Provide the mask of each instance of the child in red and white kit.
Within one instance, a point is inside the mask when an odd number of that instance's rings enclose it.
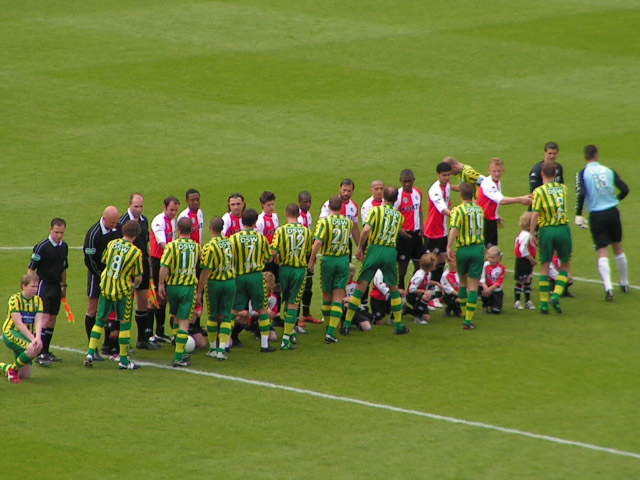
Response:
[[[529,230],[532,212],[524,212],[521,216],[518,224],[520,231],[515,241],[515,253],[516,257],[514,273],[515,286],[514,289],[515,300],[514,307],[517,310],[522,310],[526,308],[532,310],[537,309],[531,300],[531,284],[534,264],[536,264],[536,248],[530,244],[531,236]],[[520,300],[522,291],[524,292],[525,304],[523,305]]]
[[[442,290],[442,285],[438,282],[431,280],[431,272],[436,268],[437,256],[432,253],[422,255],[419,262],[419,268],[412,277],[408,287],[406,311],[414,316],[414,322],[423,325],[427,325],[430,319],[428,302],[432,299],[432,294],[428,289],[429,285],[438,285]]]
[[[372,327],[371,323],[372,319],[371,313],[367,310],[366,306],[360,305],[353,318],[352,324],[358,327],[362,331],[369,331]],[[352,264],[349,265],[350,273],[349,281],[345,290],[345,295],[343,301],[343,313],[341,321],[344,321],[350,299],[354,292],[357,286],[357,282],[354,281],[354,277],[356,272],[356,267]]]
[[[444,314],[447,318],[452,314],[457,317],[462,318],[462,313],[458,298],[459,292],[459,277],[455,260],[449,262],[449,266],[443,272],[440,282],[442,286],[443,294],[443,301],[446,306]]]
[[[498,247],[494,246],[487,250],[486,255],[486,260],[483,266],[482,275],[480,281],[480,291],[483,304],[483,310],[487,313],[499,314],[502,310],[504,293],[502,287],[506,270],[503,264],[500,263],[502,257],[502,253]]]

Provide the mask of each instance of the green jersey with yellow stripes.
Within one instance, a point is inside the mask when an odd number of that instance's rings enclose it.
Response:
[[[558,182],[549,182],[535,189],[533,195],[532,211],[538,212],[538,226],[541,227],[563,225],[568,223],[568,218],[566,212],[566,207],[567,189],[565,185]]]
[[[231,243],[236,275],[242,275],[250,273],[263,271],[266,260],[270,258],[271,254],[269,243],[267,238],[254,230],[244,230],[232,235],[229,239]]]
[[[278,254],[280,261],[280,265],[284,265],[292,267],[307,267],[307,256],[310,254],[312,246],[312,236],[309,229],[297,223],[288,223],[277,228],[273,237],[272,248],[273,252]]]
[[[199,244],[189,238],[181,238],[167,244],[163,253],[161,260],[161,266],[166,267],[169,271],[166,281],[167,285],[193,286],[197,284],[196,268],[200,259],[200,248]]]
[[[37,294],[30,298],[27,298],[20,292],[11,296],[8,303],[8,314],[6,319],[3,324],[2,330],[5,335],[10,333],[11,329],[16,329],[14,320],[12,314],[16,313],[20,314],[22,322],[29,330],[32,333],[34,333],[35,319],[36,315],[43,312],[43,303],[41,298]]]
[[[469,165],[464,164],[460,173],[461,182],[472,184],[474,187],[474,198],[476,198],[480,185],[478,184],[478,180],[482,175],[470,166]]]
[[[474,202],[464,202],[451,210],[450,223],[450,228],[456,228],[458,232],[456,239],[456,247],[466,246],[484,243],[484,213],[482,208]]]
[[[404,216],[396,209],[392,206],[387,204],[373,207],[370,212],[365,224],[370,226],[371,230],[368,239],[369,245],[375,245],[395,248],[398,234],[400,229],[404,222]]]
[[[347,217],[341,214],[333,214],[318,220],[316,227],[314,239],[322,241],[322,246],[319,252],[325,256],[341,256],[349,254],[349,241],[353,227],[353,222]]]
[[[210,270],[208,280],[214,280],[223,281],[235,278],[233,255],[231,243],[229,239],[221,235],[214,237],[202,247],[202,256],[200,265],[202,269]]]
[[[102,295],[108,300],[113,301],[119,300],[128,296],[132,293],[131,277],[141,275],[143,271],[142,256],[142,251],[131,242],[123,238],[119,238],[109,242],[102,256],[102,261],[106,266],[101,275],[100,286]]]

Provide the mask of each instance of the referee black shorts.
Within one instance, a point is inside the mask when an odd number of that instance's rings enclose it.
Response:
[[[498,220],[490,220],[485,217],[484,222],[484,235],[485,247],[488,248],[498,245]]]
[[[88,271],[87,284],[87,296],[94,299],[99,298],[100,294],[100,276],[94,274],[90,271]]]
[[[604,248],[611,244],[621,242],[622,240],[622,229],[619,211],[616,206],[607,210],[596,212],[591,212],[589,217],[590,229],[595,249]]]
[[[57,283],[46,283],[42,280],[39,285],[38,296],[43,300],[43,313],[55,316],[59,313],[61,303],[62,291],[61,284]]]
[[[412,232],[407,232],[410,236],[410,238],[406,238],[399,234],[397,238],[396,251],[397,249],[397,260],[403,262],[407,262],[411,260],[419,261],[424,249],[422,237],[420,229]]]
[[[431,238],[425,237],[425,252],[433,253],[437,255],[442,254],[446,254],[448,240],[447,236],[440,238]]]
[[[150,283],[150,268],[148,258],[143,258],[142,262],[143,266],[142,280],[139,286],[134,289],[137,291],[144,291],[149,289]]]

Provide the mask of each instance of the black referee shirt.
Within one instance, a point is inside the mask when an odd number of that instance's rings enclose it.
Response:
[[[35,271],[38,275],[41,281],[48,283],[60,284],[62,281],[62,274],[68,267],[68,246],[63,240],[59,246],[55,246],[49,237],[38,244],[34,246],[30,264],[28,268]]]
[[[141,250],[143,255],[143,260],[148,259],[149,255],[148,246],[150,237],[149,236],[149,224],[148,219],[144,215],[140,215],[139,223],[141,230],[141,234],[137,236],[133,244]],[[123,226],[127,221],[131,220],[136,221],[129,213],[128,211],[120,217],[120,225]]]
[[[102,229],[101,220],[90,228],[86,235],[83,247],[85,264],[91,273],[100,276],[106,265],[102,261],[102,255],[107,246],[110,241],[122,237],[120,224],[114,229],[109,231],[105,234]]]

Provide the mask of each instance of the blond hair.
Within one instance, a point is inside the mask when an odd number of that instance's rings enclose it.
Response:
[[[489,167],[494,166],[504,166],[504,164],[501,158],[497,157],[493,157],[490,162]]]
[[[526,211],[521,216],[518,222],[518,226],[521,231],[524,230],[529,231],[531,222],[532,212]]]
[[[435,268],[437,257],[434,253],[427,253],[422,255],[419,261],[419,265],[422,270],[429,271],[433,270]]]
[[[35,273],[27,273],[21,277],[21,286],[27,286],[34,281],[38,282],[39,278],[37,274]]]

